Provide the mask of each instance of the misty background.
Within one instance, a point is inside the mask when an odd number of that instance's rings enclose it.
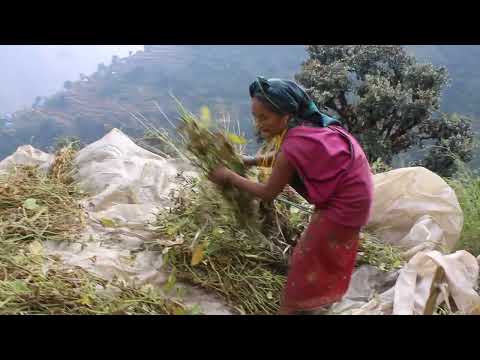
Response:
[[[113,55],[123,57],[139,50],[143,50],[143,45],[10,45],[0,45],[0,113],[9,113],[19,110],[24,107],[30,107],[37,96],[49,96],[62,89],[65,81],[78,79],[81,72],[87,75],[96,71],[98,63],[110,64]]]
[[[86,143],[97,140],[115,126],[130,135],[139,135],[143,130],[136,121],[132,121],[129,111],[139,112],[151,119],[161,121],[161,117],[154,103],[158,103],[169,116],[175,117],[176,109],[169,93],[173,92],[190,110],[196,111],[205,104],[218,113],[227,112],[240,122],[247,136],[253,138],[249,105],[248,86],[257,75],[292,79],[301,69],[302,62],[306,60],[307,54],[303,45],[37,45],[0,45],[0,159],[12,153],[19,146],[27,143],[46,151],[57,139],[66,136],[76,136]],[[441,111],[456,112],[472,116],[474,130],[480,130],[480,68],[477,63],[480,58],[480,45],[415,45],[406,47],[417,59],[446,67],[451,80],[441,99]],[[38,97],[44,98],[38,103]]]

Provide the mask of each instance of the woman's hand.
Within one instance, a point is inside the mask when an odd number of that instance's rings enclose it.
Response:
[[[290,164],[284,155],[280,153],[276,162],[272,170],[272,173],[268,180],[267,184],[263,184],[254,182],[231,171],[224,167],[220,167],[211,172],[208,177],[213,182],[219,185],[223,185],[228,182],[239,189],[245,191],[266,201],[272,201],[277,195],[281,193],[285,186],[289,183],[295,172],[295,168]]]
[[[223,166],[221,166],[213,170],[209,175],[208,179],[218,185],[225,185],[228,181],[229,183],[232,174],[231,170],[230,170]]]

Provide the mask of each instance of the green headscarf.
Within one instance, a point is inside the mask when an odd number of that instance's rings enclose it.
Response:
[[[293,81],[278,79],[266,79],[262,77],[259,77],[250,85],[249,90],[251,98],[256,97],[268,103],[277,112],[283,114],[292,114],[293,116],[290,126],[296,126],[306,122],[310,123],[317,126],[324,127],[331,125],[340,125],[340,121],[320,112],[314,102],[310,98],[303,88]]]

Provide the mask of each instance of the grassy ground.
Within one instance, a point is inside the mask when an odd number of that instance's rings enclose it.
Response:
[[[476,256],[480,255],[480,177],[470,172],[464,171],[454,179],[447,180],[448,182],[454,189],[464,214],[464,224],[461,238],[457,246],[457,250],[464,249]]]

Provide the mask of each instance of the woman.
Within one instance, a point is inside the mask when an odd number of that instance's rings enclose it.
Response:
[[[272,201],[289,184],[309,202],[315,206],[315,211],[308,226],[293,252],[286,284],[283,293],[280,314],[291,314],[321,310],[340,300],[347,290],[354,267],[361,228],[367,223],[371,207],[373,187],[371,170],[367,159],[359,143],[339,125],[337,121],[320,113],[316,106],[302,88],[292,81],[276,79],[266,79],[259,77],[250,87],[251,109],[263,138],[284,137],[278,153],[273,155],[275,160],[271,175],[265,184],[250,181],[223,167],[212,172],[210,179],[219,185],[229,183],[266,201]],[[258,158],[245,161],[251,165],[260,165],[269,159]]]

